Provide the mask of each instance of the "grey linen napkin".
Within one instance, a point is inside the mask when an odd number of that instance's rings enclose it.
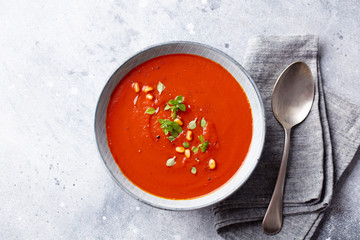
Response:
[[[213,211],[215,218],[215,227],[219,235],[227,239],[309,239],[314,233],[323,216],[332,196],[335,183],[340,177],[353,158],[360,144],[360,107],[355,105],[324,88],[321,77],[318,60],[318,37],[314,35],[303,35],[299,36],[258,36],[250,39],[243,64],[256,83],[264,102],[267,125],[264,150],[258,165],[246,184],[230,197],[214,206]],[[273,115],[271,108],[271,93],[276,80],[285,67],[295,61],[303,61],[307,63],[312,71],[315,84],[315,97],[312,110],[304,122],[293,128],[291,142],[284,197],[284,219],[282,231],[274,236],[268,236],[262,232],[261,223],[272,194],[280,165],[284,142],[284,131]]]

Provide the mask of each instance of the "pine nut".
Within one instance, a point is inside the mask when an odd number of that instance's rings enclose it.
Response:
[[[134,90],[136,93],[140,92],[140,88],[139,83],[134,83],[133,86]]]
[[[215,169],[216,165],[216,163],[214,159],[210,159],[209,162],[209,167],[211,170]]]
[[[190,158],[190,149],[186,149],[185,152],[185,156],[186,158]]]
[[[153,95],[149,94],[147,94],[146,97],[148,100],[153,100]]]
[[[186,139],[189,141],[193,140],[192,139],[192,131],[188,131],[186,134]]]
[[[183,124],[183,122],[179,119],[177,118],[173,121],[177,123],[178,123],[179,126],[182,126]]]
[[[153,89],[153,88],[149,86],[144,86],[143,89],[144,92],[147,93],[154,90]]]
[[[185,152],[185,148],[183,147],[177,147],[175,148],[176,152],[180,153],[184,153]]]

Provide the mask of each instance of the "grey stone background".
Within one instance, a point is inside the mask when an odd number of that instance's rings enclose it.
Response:
[[[213,228],[211,208],[187,212],[172,212],[160,210],[147,206],[129,197],[114,183],[103,167],[98,154],[93,131],[94,112],[97,100],[104,84],[117,67],[133,54],[150,45],[173,40],[188,40],[204,43],[220,49],[241,63],[249,37],[259,34],[318,34],[320,38],[322,75],[326,86],[360,104],[359,58],[360,54],[360,2],[355,0],[303,1],[258,0],[250,1],[215,0],[111,1],[82,0],[76,1],[20,1],[0,1],[0,4],[0,208],[0,239],[219,239]],[[320,239],[358,239],[360,235],[360,167],[358,154],[339,184],[331,206],[317,236]]]

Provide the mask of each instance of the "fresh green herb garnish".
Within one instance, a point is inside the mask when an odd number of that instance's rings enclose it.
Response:
[[[159,123],[161,124],[161,128],[162,128],[165,135],[171,134],[168,139],[171,141],[174,141],[177,136],[183,131],[181,127],[181,126],[177,125],[179,124],[168,119],[159,119]]]
[[[201,146],[200,147],[202,152],[205,152],[206,151],[209,144],[209,141],[204,142],[206,143],[201,144]]]
[[[163,91],[164,91],[165,87],[163,83],[159,82],[157,86],[157,89],[160,95]]]
[[[174,156],[174,157],[167,160],[166,165],[169,167],[173,166],[174,164],[175,166],[176,161],[175,160],[176,156]]]
[[[188,123],[188,128],[193,130],[194,129],[196,128],[196,122],[197,118],[196,118],[192,121],[190,121],[189,125]]]
[[[176,97],[175,100],[171,99],[171,101],[170,99],[167,105],[166,105],[164,110],[168,110],[170,109],[173,114],[172,113],[172,117],[174,120],[177,116],[177,112],[180,108],[181,111],[185,111],[186,109],[186,107],[184,103],[183,105],[184,97],[180,95]]]
[[[192,150],[194,153],[197,153],[199,149],[199,147],[193,147]]]
[[[151,115],[153,115],[156,111],[154,108],[150,107],[146,109],[145,113]]]
[[[190,144],[187,142],[183,142],[183,146],[186,148],[189,148]]]
[[[201,144],[199,146],[202,152],[205,152],[206,151],[209,144],[209,141],[205,141],[204,143],[204,137],[201,135],[200,134],[199,139],[201,142]]]
[[[206,119],[205,121],[204,116],[201,120],[201,124],[200,122],[201,127],[205,127],[207,124]]]
[[[192,167],[191,169],[191,173],[194,174],[198,173],[197,172],[197,171],[196,167]]]

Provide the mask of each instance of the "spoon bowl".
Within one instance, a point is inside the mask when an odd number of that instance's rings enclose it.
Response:
[[[275,84],[272,97],[272,109],[275,117],[284,127],[292,127],[302,122],[307,116],[312,106],[314,95],[314,85],[311,71],[307,65],[303,62],[295,62],[287,67],[280,76]]]
[[[268,234],[276,234],[281,230],[282,226],[283,195],[290,142],[291,128],[300,123],[307,117],[311,109],[315,93],[314,84],[311,71],[306,63],[302,62],[294,62],[285,69],[277,80],[273,89],[272,102],[272,109],[275,117],[283,127],[285,132],[285,144],[278,177],[270,203],[262,223],[263,231]]]

